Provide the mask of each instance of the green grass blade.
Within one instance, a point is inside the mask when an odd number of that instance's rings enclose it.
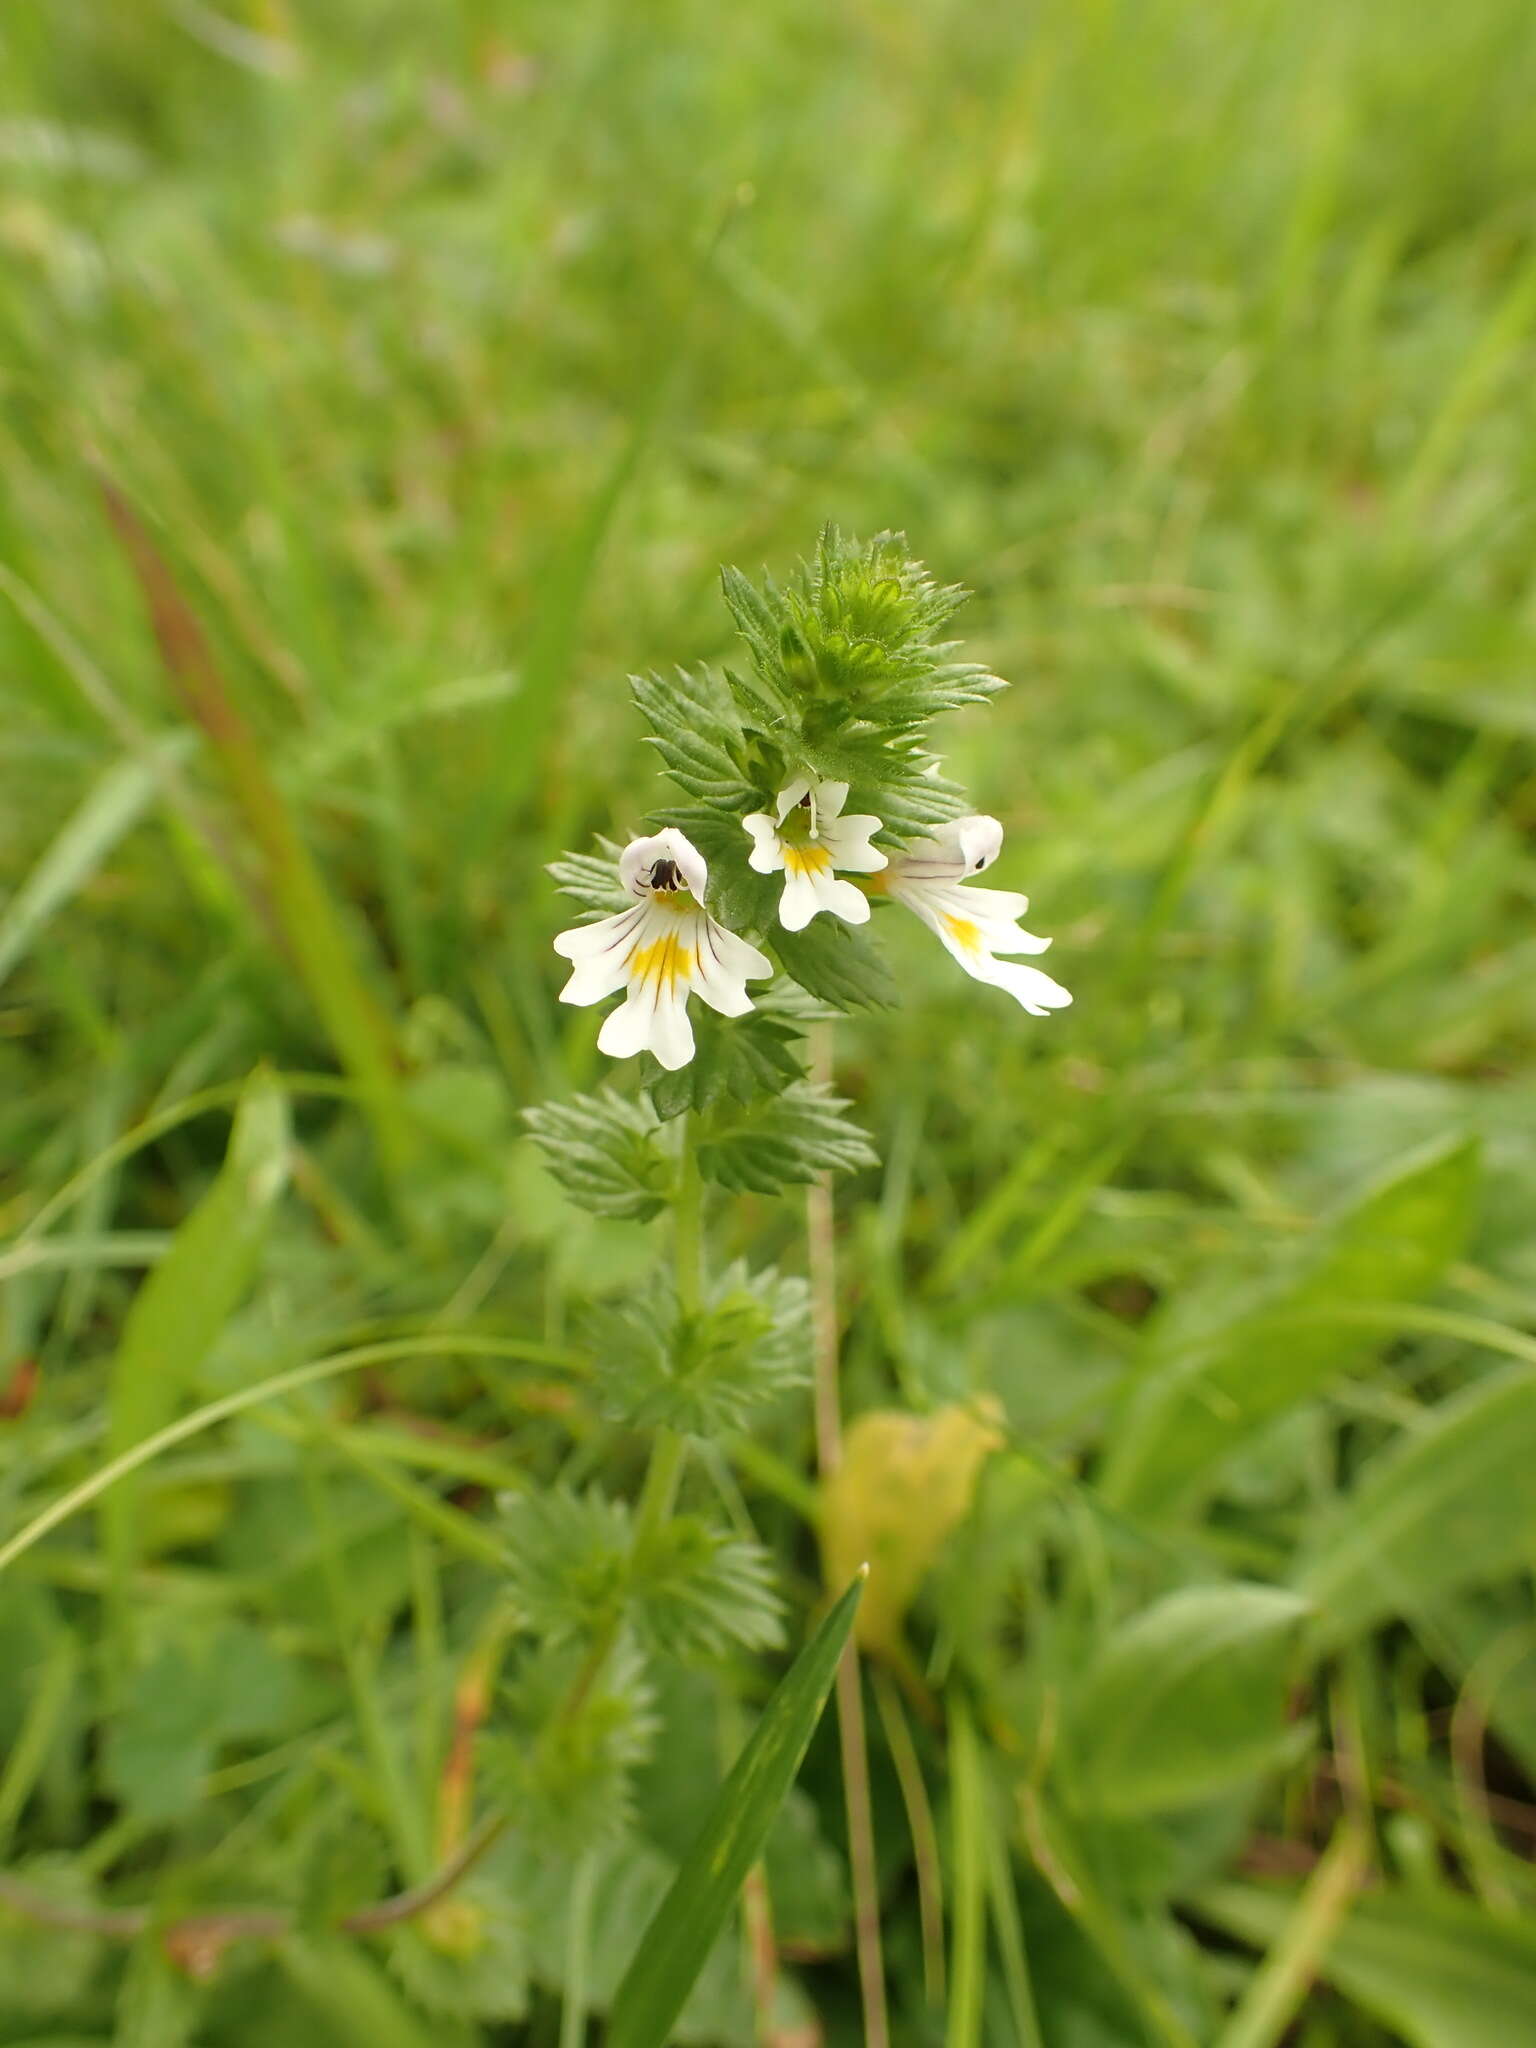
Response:
[[[1507,2048],[1530,2039],[1532,2018],[1536,2013],[1536,1930],[1518,1920],[1500,1921],[1449,1889],[1421,1894],[1397,1890],[1358,1899],[1318,1959],[1318,1974],[1414,2048]],[[1267,1944],[1284,1941],[1296,1910],[1292,1894],[1257,1885],[1232,1883],[1203,1890],[1192,1903],[1198,1917],[1243,1940]]]
[[[163,1427],[195,1384],[199,1367],[253,1281],[273,1210],[287,1182],[289,1141],[286,1100],[271,1078],[260,1072],[247,1086],[237,1111],[225,1161],[208,1191],[179,1228],[165,1256],[142,1285],[129,1312],[110,1373],[108,1452],[118,1457]],[[103,1512],[104,1541],[117,1587],[125,1586],[137,1552],[137,1489],[123,1486],[112,1495]]]
[[[796,1773],[827,1700],[841,1652],[849,1635],[864,1581],[862,1572],[843,1594],[773,1694],[665,1898],[643,1934],[613,2001],[607,2048],[662,2048],[756,1858]]]
[[[1454,1136],[1397,1162],[1349,1208],[1321,1227],[1319,1244],[1306,1267],[1284,1278],[1237,1318],[1191,1341],[1163,1334],[1153,1341],[1166,1348],[1123,1411],[1107,1461],[1102,1491],[1113,1506],[1139,1514],[1166,1514],[1187,1508],[1209,1488],[1224,1460],[1270,1423],[1307,1400],[1358,1361],[1360,1349],[1343,1329],[1320,1321],[1303,1331],[1298,1319],[1315,1317],[1339,1304],[1411,1302],[1432,1290],[1466,1242],[1478,1189],[1480,1160],[1477,1144]]]
[[[35,941],[53,914],[85,885],[159,794],[159,778],[152,767],[132,758],[116,761],[99,779],[39,859],[0,915],[0,983],[5,979]],[[178,760],[190,750],[191,734],[177,733],[153,742],[154,750],[168,761]]]
[[[949,1977],[951,1989],[945,2036],[946,2048],[982,2048],[984,2016],[986,1914],[985,1792],[982,1761],[970,1712],[958,1698],[950,1709],[950,1759],[952,1783],[952,1940]]]
[[[1366,1465],[1354,1494],[1325,1520],[1301,1565],[1298,1588],[1318,1609],[1319,1631],[1330,1640],[1373,1627],[1393,1613],[1418,1613],[1429,1598],[1473,1579],[1485,1581],[1505,1571],[1517,1571],[1536,1548],[1536,1509],[1529,1478],[1536,1461],[1536,1372],[1518,1367],[1472,1387],[1433,1412],[1420,1432],[1392,1445]]]

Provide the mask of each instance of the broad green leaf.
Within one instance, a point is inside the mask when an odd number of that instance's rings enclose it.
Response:
[[[1391,1894],[1360,1899],[1325,1951],[1319,1966],[1324,1979],[1393,2030],[1412,2048],[1515,2048],[1536,2038],[1536,1928],[1521,1921],[1496,1919],[1460,1895]],[[1279,1938],[1295,1907],[1292,1893],[1234,1883],[1203,1890],[1195,1903],[1199,1915],[1229,1934],[1262,1946]]]
[[[288,1181],[289,1133],[286,1099],[271,1078],[258,1072],[242,1094],[223,1166],[205,1195],[178,1230],[165,1257],[142,1284],[127,1315],[110,1379],[109,1454],[117,1457],[165,1425],[195,1386],[200,1368],[254,1279],[275,1205]],[[108,1494],[102,1513],[105,1545],[115,1574],[127,1573],[138,1544],[138,1482],[131,1478]]]
[[[1064,1712],[1063,1743],[1076,1801],[1083,1809],[1120,1819],[1175,1810],[1220,1794],[1276,1762],[1289,1744],[1284,1697],[1306,1604],[1296,1593],[1255,1583],[1187,1588],[1168,1595],[1111,1635]]]
[[[1360,1357],[1360,1333],[1328,1315],[1332,1308],[1413,1301],[1432,1289],[1466,1240],[1476,1190],[1479,1152],[1474,1142],[1458,1140],[1415,1154],[1324,1229],[1321,1248],[1299,1275],[1270,1288],[1257,1304],[1196,1339],[1157,1355],[1122,1417],[1107,1459],[1103,1491],[1117,1509],[1146,1515],[1179,1510],[1214,1484],[1222,1461],[1270,1423],[1313,1396]]]
[[[1318,1610],[1320,1627],[1330,1638],[1366,1629],[1391,1613],[1417,1613],[1426,1599],[1470,1582],[1487,1582],[1536,1558],[1536,1372],[1521,1367],[1473,1387],[1432,1413],[1424,1428],[1380,1454],[1366,1467],[1350,1497],[1333,1511],[1299,1568],[1297,1586]]]
[[[795,1776],[825,1704],[854,1616],[863,1584],[862,1574],[848,1587],[772,1695],[711,1810],[710,1816],[640,1940],[613,2002],[607,2048],[662,2048],[763,1844]]]

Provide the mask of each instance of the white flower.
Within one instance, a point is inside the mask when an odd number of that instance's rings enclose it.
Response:
[[[1028,899],[1018,893],[966,886],[966,878],[989,868],[1001,849],[1003,830],[996,818],[973,816],[939,827],[930,840],[918,842],[893,860],[879,887],[927,923],[966,972],[977,980],[1006,990],[1035,1016],[1070,1004],[1071,994],[1041,970],[1018,961],[997,959],[996,954],[1042,953],[1051,942],[1022,931],[1017,922],[1028,907]]]
[[[556,952],[573,962],[571,977],[559,994],[562,1002],[588,1006],[625,987],[626,999],[605,1018],[598,1039],[599,1049],[615,1057],[627,1057],[649,1048],[663,1067],[673,1071],[691,1060],[696,1046],[687,1011],[688,994],[696,993],[719,1014],[738,1017],[754,1008],[744,982],[771,976],[772,964],[758,950],[720,925],[701,905],[707,881],[707,863],[683,833],[672,829],[629,843],[621,856],[618,873],[626,891],[637,899],[633,907],[599,921],[562,932],[553,941]]]
[[[779,906],[779,920],[786,929],[799,932],[823,909],[854,925],[866,922],[871,914],[868,899],[857,886],[836,879],[834,870],[873,874],[887,866],[887,856],[869,843],[882,821],[871,815],[842,816],[850,785],[839,782],[816,782],[802,775],[777,794],[774,816],[759,812],[743,818],[744,828],[755,840],[748,864],[758,873],[784,872],[786,879]]]

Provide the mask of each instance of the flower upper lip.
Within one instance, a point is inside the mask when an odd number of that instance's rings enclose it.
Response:
[[[1045,951],[1051,942],[1026,932],[1017,922],[1028,907],[1028,898],[1015,892],[978,887],[967,878],[991,865],[1000,850],[1004,831],[996,819],[976,815],[951,822],[895,859],[883,879],[886,892],[925,922],[965,971],[978,981],[1005,989],[1031,1013],[1039,1016],[1071,1003],[1071,994],[1042,970],[1015,959],[996,957]]]
[[[598,1048],[618,1058],[649,1049],[665,1069],[676,1070],[694,1057],[694,1037],[686,1006],[693,993],[723,1016],[738,1016],[754,1008],[745,982],[769,977],[773,966],[754,946],[727,930],[701,906],[708,873],[704,859],[682,833],[672,829],[629,843],[619,860],[621,878],[640,901],[607,918],[560,933],[553,942],[556,951],[572,962],[572,973],[560,993],[562,1002],[588,1006],[624,989],[626,999],[604,1018]]]
[[[822,909],[850,923],[864,923],[870,915],[868,900],[855,885],[836,879],[836,871],[873,874],[887,866],[887,856],[870,843],[882,820],[870,814],[843,815],[849,784],[821,781],[801,774],[777,794],[772,814],[763,810],[743,818],[743,826],[755,843],[748,862],[757,873],[783,872],[786,878],[779,905],[779,920],[786,930],[799,931]]]

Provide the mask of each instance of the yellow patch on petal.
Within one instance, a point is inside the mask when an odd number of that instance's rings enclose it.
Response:
[[[950,913],[943,913],[943,921],[950,934],[963,949],[973,954],[979,953],[981,949],[979,928],[974,922]]]
[[[653,979],[659,989],[671,989],[687,979],[693,964],[693,951],[680,944],[675,934],[667,935],[645,947],[637,949],[628,963],[630,981],[644,985]]]
[[[783,847],[784,868],[788,874],[801,876],[819,874],[830,870],[832,864],[831,855],[824,846],[807,844],[800,846],[787,845]]]

